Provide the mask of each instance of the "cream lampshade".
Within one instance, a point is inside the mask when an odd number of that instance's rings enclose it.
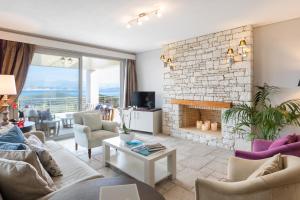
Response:
[[[16,89],[15,79],[14,75],[0,75],[0,95],[4,95],[4,96],[3,100],[6,101],[7,101],[7,95],[15,95],[17,94]],[[7,103],[8,102],[4,102],[4,105],[1,106],[8,106]]]
[[[15,79],[14,75],[0,75],[0,94],[3,95],[15,95],[17,94],[16,89]]]
[[[16,89],[15,79],[14,75],[0,75],[0,95],[4,95],[3,100],[2,98],[3,102],[4,103],[0,106],[6,107],[5,111],[1,113],[3,114],[3,120],[2,125],[7,125],[8,123],[8,109],[7,109],[9,105],[8,105],[7,101],[8,99],[8,95],[15,95],[17,94]]]

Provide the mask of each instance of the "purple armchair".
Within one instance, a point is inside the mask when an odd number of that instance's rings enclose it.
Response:
[[[250,152],[238,150],[235,151],[235,156],[238,157],[246,159],[250,159],[255,160],[262,159],[270,157],[279,153],[287,155],[291,155],[295,156],[300,157],[300,139],[298,135],[298,141],[290,144],[286,144],[270,149],[269,148],[273,141],[264,140],[258,139],[254,140],[252,146],[254,151]]]

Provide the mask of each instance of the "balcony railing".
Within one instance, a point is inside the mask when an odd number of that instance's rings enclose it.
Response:
[[[20,96],[19,101],[20,108],[30,107],[36,110],[43,110],[50,109],[51,113],[58,113],[73,112],[77,112],[79,107],[79,98],[77,97],[68,97],[40,98],[21,97]],[[119,107],[119,102],[120,98],[118,97],[103,96],[99,96],[99,103],[108,104],[112,105],[114,107]],[[82,103],[82,105],[86,105],[86,98],[83,98]]]

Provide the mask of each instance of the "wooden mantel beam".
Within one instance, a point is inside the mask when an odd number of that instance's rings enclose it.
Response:
[[[208,107],[217,108],[230,108],[232,107],[232,103],[226,102],[207,101],[205,101],[189,100],[175,99],[171,99],[171,104],[185,105],[192,106]]]

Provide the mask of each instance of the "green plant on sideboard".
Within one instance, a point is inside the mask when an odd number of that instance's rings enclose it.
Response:
[[[284,127],[288,125],[300,126],[300,99],[295,99],[286,101],[278,105],[272,105],[270,98],[270,96],[279,90],[279,88],[265,84],[262,86],[258,86],[252,105],[249,105],[245,103],[235,105],[231,108],[225,111],[223,116],[226,123],[232,120],[236,122],[234,129],[234,132],[239,132],[239,131],[248,133],[249,139],[261,139],[272,140],[276,139],[279,135],[280,130]]]

